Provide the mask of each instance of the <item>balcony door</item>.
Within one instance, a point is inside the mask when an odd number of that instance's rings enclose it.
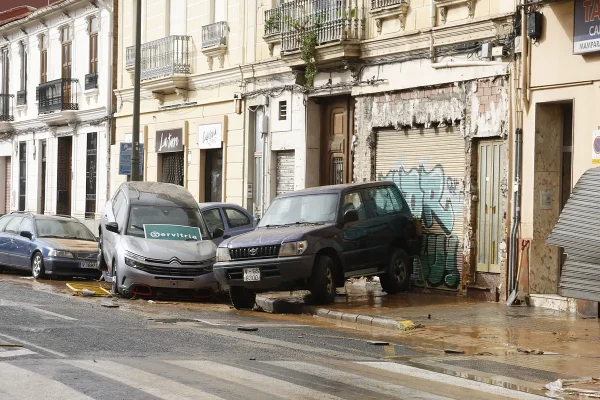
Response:
[[[58,138],[58,146],[57,165],[56,169],[57,175],[57,199],[56,214],[71,215],[71,193],[72,171],[72,136]]]
[[[0,116],[4,117],[6,118],[9,114],[9,96],[8,98],[9,90],[9,67],[8,48],[6,47],[0,50],[1,73],[0,92]]]
[[[62,68],[62,72],[61,76],[63,80],[62,87],[62,103],[67,104],[71,103],[71,88],[72,66],[72,28],[69,26],[64,26],[62,30]]]

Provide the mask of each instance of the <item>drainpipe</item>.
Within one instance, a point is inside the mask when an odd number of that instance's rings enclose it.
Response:
[[[521,98],[526,110],[530,109],[529,108],[529,82],[527,78],[529,77],[530,66],[529,61],[529,44],[527,36],[527,22],[525,8],[525,4],[522,4],[521,11],[521,44],[522,48],[521,65]]]
[[[513,196],[513,204],[514,210],[513,214],[509,248],[509,293],[515,289],[516,285],[515,266],[516,268],[518,255],[517,246],[517,239],[518,225],[520,224],[521,208],[521,168],[522,146],[522,128],[517,128],[515,131],[515,174]]]
[[[435,55],[433,30],[436,24],[436,17],[435,0],[430,0],[430,58],[431,62],[435,61]]]

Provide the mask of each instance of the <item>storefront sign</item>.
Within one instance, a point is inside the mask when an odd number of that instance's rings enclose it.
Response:
[[[222,124],[209,124],[207,125],[199,125],[199,148],[204,149],[221,148],[222,144],[223,137],[222,132]]]
[[[573,43],[573,54],[582,54],[596,52],[600,52],[600,0],[574,0],[574,20]]]
[[[156,152],[159,153],[174,152],[183,151],[183,129],[178,129],[159,131],[156,132]]]
[[[176,240],[183,241],[192,239],[198,241],[202,240],[199,228],[195,227],[175,225],[161,224],[143,224],[145,238],[149,239],[172,240]]]
[[[132,143],[124,143],[120,143],[119,164],[119,175],[131,175],[131,161],[133,145]],[[143,176],[144,159],[144,146],[141,142],[139,145],[140,175]]]
[[[600,130],[597,130],[592,132],[592,164],[600,164]]]

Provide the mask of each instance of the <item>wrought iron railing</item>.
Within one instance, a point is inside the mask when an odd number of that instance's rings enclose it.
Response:
[[[38,108],[38,114],[45,114],[57,111],[70,110],[78,110],[78,85],[79,81],[76,79],[69,79],[64,78],[40,84],[37,88]]]
[[[365,21],[364,16],[364,0],[292,0],[281,5],[282,51],[291,51],[300,49],[304,35],[308,32],[316,32],[316,40],[318,45],[337,41],[352,40],[360,40],[364,38]]]
[[[24,90],[22,90],[17,92],[17,104],[18,106],[27,104],[27,92]]]
[[[84,86],[85,90],[97,89],[98,87],[98,74],[96,73],[85,74],[85,84]]]
[[[189,58],[191,36],[174,35],[150,42],[144,43],[141,47],[141,80],[148,80],[178,74],[191,74],[191,66]],[[126,68],[133,68],[135,63],[135,46],[131,46],[126,49]]]
[[[277,34],[281,32],[281,8],[277,7],[272,9],[266,10],[264,14],[265,18],[264,27],[264,35],[267,36]]]
[[[14,121],[13,103],[14,99],[14,95],[8,94],[0,94],[0,121]]]
[[[221,21],[208,25],[202,26],[202,48],[206,48],[216,46],[227,45],[227,34],[229,30],[227,22]]]
[[[371,0],[371,8],[374,9],[396,5],[400,5],[401,4],[406,3],[407,0]]]

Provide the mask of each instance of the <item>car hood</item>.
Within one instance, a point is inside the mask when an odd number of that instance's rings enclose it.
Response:
[[[160,260],[169,260],[175,256],[181,261],[201,261],[215,257],[216,251],[216,246],[211,240],[204,240],[196,242],[154,239],[149,239],[131,236],[122,236],[122,243],[124,250],[134,253],[145,258]]]
[[[38,241],[44,243],[48,247],[52,249],[59,250],[74,252],[98,252],[98,243],[94,241],[90,241],[73,239],[47,238],[38,238]]]
[[[266,245],[275,245],[292,241],[303,240],[307,235],[318,236],[321,231],[335,224],[313,225],[305,224],[307,225],[297,225],[281,227],[264,228],[266,227],[257,228],[253,231],[234,237],[221,244],[222,247],[226,246],[230,248],[236,248]]]

